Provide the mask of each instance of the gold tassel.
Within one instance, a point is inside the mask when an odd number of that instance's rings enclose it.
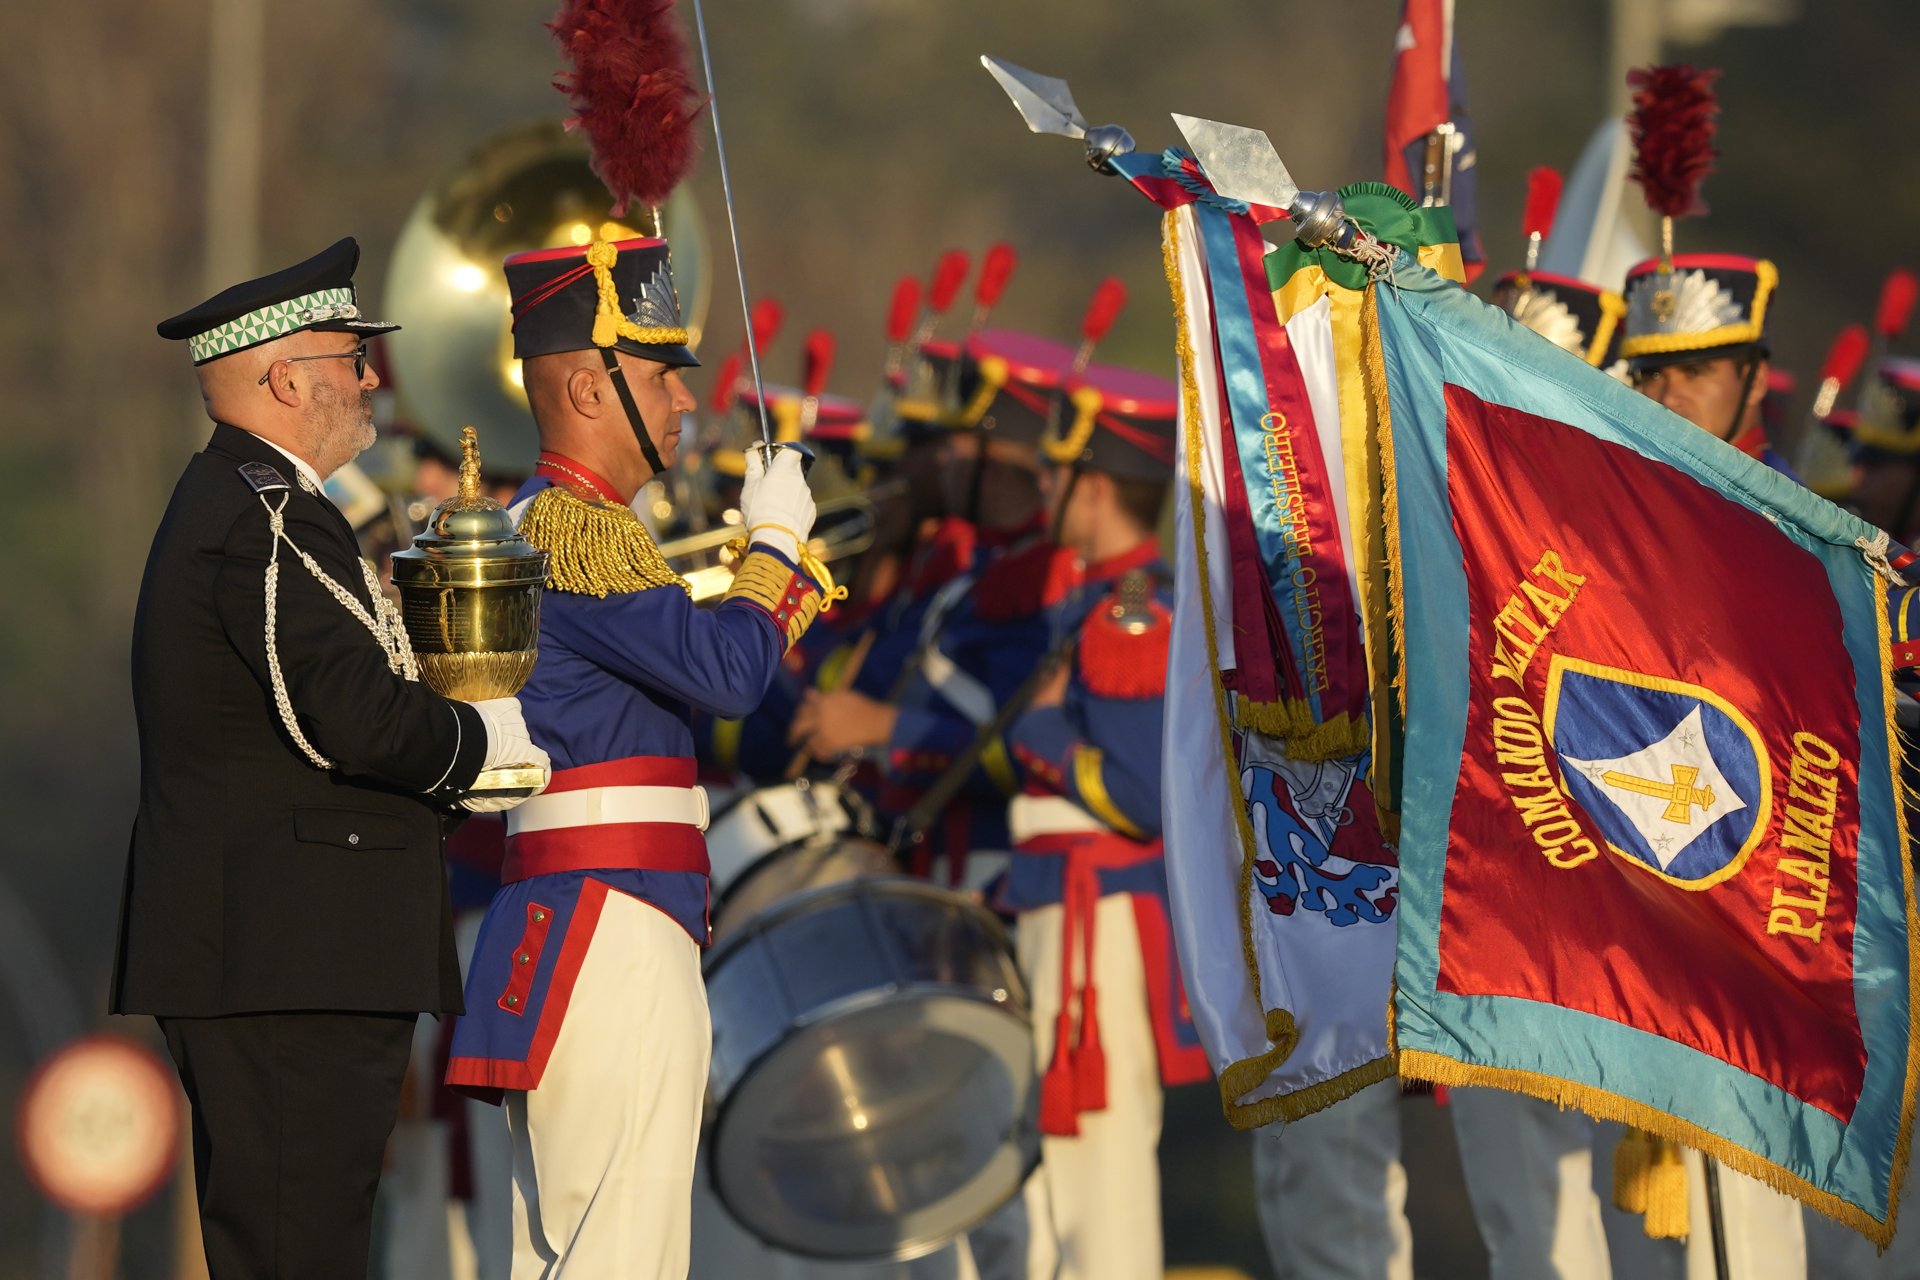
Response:
[[[1650,1161],[1645,1178],[1645,1231],[1650,1239],[1684,1239],[1689,1233],[1689,1213],[1687,1168],[1681,1148],[1674,1142],[1650,1138]]]
[[[1629,1127],[1615,1148],[1612,1169],[1612,1201],[1617,1208],[1630,1213],[1643,1214],[1647,1212],[1647,1183],[1655,1139],[1643,1130]]]
[[[672,584],[692,594],[688,582],[676,574],[652,540],[643,522],[626,506],[599,499],[589,500],[557,485],[542,492],[530,502],[519,525],[523,538],[549,555],[549,589],[602,597],[615,593],[627,593]]]

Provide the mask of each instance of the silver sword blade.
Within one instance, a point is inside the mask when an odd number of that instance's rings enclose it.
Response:
[[[1041,75],[988,55],[982,55],[981,63],[998,81],[1033,132],[1055,134],[1077,139],[1085,138],[1087,124],[1074,101],[1069,87],[1064,80]]]
[[[1175,113],[1173,119],[1209,181],[1223,198],[1288,209],[1300,191],[1264,131]]]

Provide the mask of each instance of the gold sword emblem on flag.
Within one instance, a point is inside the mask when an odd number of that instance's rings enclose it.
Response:
[[[1673,781],[1666,783],[1616,771],[1606,771],[1600,779],[1604,784],[1626,791],[1668,801],[1668,805],[1662,816],[1667,821],[1683,824],[1689,823],[1691,807],[1698,806],[1704,809],[1713,805],[1715,798],[1711,787],[1696,787],[1692,785],[1701,771],[1695,766],[1674,764],[1670,766]]]

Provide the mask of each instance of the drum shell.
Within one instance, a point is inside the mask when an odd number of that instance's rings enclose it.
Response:
[[[1027,1000],[1007,935],[997,920],[963,895],[906,878],[861,876],[799,893],[730,926],[705,966],[714,1033],[711,1097],[716,1112],[710,1141],[715,1191],[741,1224],[780,1249],[818,1257],[909,1257],[924,1253],[987,1216],[1017,1190],[1039,1156],[1033,1113],[1037,1095]],[[809,875],[808,867],[782,868],[791,852],[762,872],[771,897],[780,881]],[[812,867],[859,865],[859,855],[829,856]]]

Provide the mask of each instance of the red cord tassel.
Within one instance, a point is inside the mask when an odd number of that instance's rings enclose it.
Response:
[[[1054,1053],[1041,1081],[1040,1114],[1040,1130],[1047,1136],[1069,1137],[1079,1136],[1076,1082],[1071,1063],[1070,1044],[1072,1027],[1070,1010],[1064,1005],[1056,1021]]]

